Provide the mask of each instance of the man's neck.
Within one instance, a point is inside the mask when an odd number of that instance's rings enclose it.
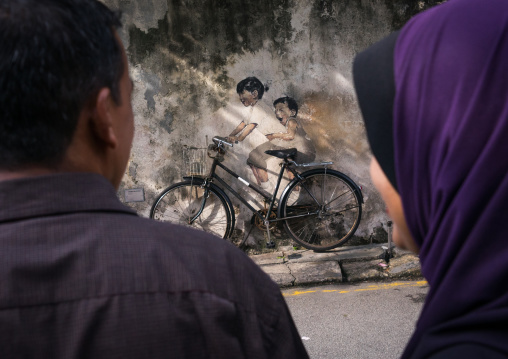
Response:
[[[18,179],[38,176],[50,174],[59,172],[55,170],[43,167],[30,167],[30,168],[14,170],[12,171],[4,170],[0,170],[0,181],[4,181]]]

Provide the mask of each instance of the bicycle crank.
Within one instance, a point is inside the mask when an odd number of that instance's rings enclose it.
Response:
[[[255,224],[258,228],[264,231],[266,230],[266,227],[264,223],[264,219],[266,216],[268,210],[267,209],[263,209],[256,212],[261,215],[263,219],[260,219],[258,215],[254,214],[251,220],[251,223]],[[269,230],[272,231],[274,230],[276,226],[276,222],[271,222],[269,225]],[[272,210],[271,215],[270,213],[269,219],[273,219],[277,218],[277,216],[274,210]]]

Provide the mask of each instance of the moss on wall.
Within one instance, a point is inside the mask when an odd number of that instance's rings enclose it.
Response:
[[[392,20],[392,30],[399,30],[409,19],[415,15],[420,12],[428,9],[446,1],[440,0],[385,0],[386,5],[389,10],[393,15]]]
[[[436,0],[255,0],[102,0],[111,6],[124,10],[125,27],[122,36],[125,40],[135,86],[134,105],[136,116],[136,134],[129,167],[122,188],[144,187],[147,202],[131,204],[141,215],[147,215],[153,200],[158,192],[181,178],[183,172],[182,145],[204,147],[204,136],[227,135],[240,121],[241,106],[235,91],[237,82],[248,76],[255,76],[271,87],[262,100],[271,114],[272,100],[282,96],[294,96],[300,107],[301,123],[317,147],[317,160],[334,160],[335,168],[346,173],[362,186],[365,199],[364,216],[357,234],[365,239],[379,234],[387,219],[382,201],[370,182],[368,167],[370,155],[351,80],[351,62],[357,53],[404,24],[411,16],[440,2]],[[245,162],[248,143],[233,148],[235,157],[229,163],[243,177],[252,180]]]
[[[236,84],[227,76],[227,65],[231,56],[257,52],[262,47],[265,39],[270,39],[278,51],[284,51],[292,35],[290,8],[293,2],[289,0],[262,0],[253,2],[241,1],[209,0],[172,0],[168,12],[164,18],[158,21],[156,28],[151,28],[146,32],[132,24],[128,29],[130,41],[128,48],[131,62],[134,64],[151,63],[151,70],[157,73],[164,72],[167,78],[179,79],[183,68],[213,74],[211,79],[220,89],[210,104],[217,106],[222,104],[226,91]],[[199,95],[201,89],[198,82],[190,84],[172,81],[176,91],[183,91]],[[150,61],[155,54],[159,61]]]

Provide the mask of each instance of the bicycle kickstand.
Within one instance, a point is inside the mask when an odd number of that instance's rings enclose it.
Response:
[[[268,219],[268,215],[267,213],[267,218],[265,218],[264,223],[265,226],[267,231],[267,239],[266,248],[275,248],[275,244],[271,239],[271,237],[269,225],[270,224]]]

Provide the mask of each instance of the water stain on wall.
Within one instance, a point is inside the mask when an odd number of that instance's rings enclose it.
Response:
[[[183,166],[182,149],[184,145],[206,147],[205,136],[226,135],[240,122],[237,109],[231,104],[239,106],[236,84],[245,77],[255,76],[271,87],[263,99],[265,107],[270,108],[268,115],[274,118],[272,102],[278,97],[292,96],[300,106],[299,121],[316,147],[316,160],[333,160],[338,168],[364,187],[365,205],[362,223],[357,233],[367,238],[380,226],[384,226],[387,220],[381,200],[371,185],[368,170],[370,154],[351,79],[352,60],[357,53],[403,24],[414,14],[436,4],[437,0],[309,0],[102,0],[111,6],[124,10],[125,25],[122,36],[125,41],[135,87],[133,101],[136,114],[136,133],[129,167],[122,188],[140,185],[145,188],[146,202],[131,205],[141,214],[146,216],[153,200],[160,190],[181,179]],[[233,169],[246,178],[250,175],[245,168],[245,158],[237,145]]]
[[[285,0],[263,0],[254,2],[209,0],[183,1],[169,1],[169,9],[164,18],[158,21],[156,28],[151,28],[146,32],[132,25],[128,29],[130,42],[128,50],[132,64],[145,64],[152,72],[165,74],[163,89],[195,97],[189,102],[196,103],[200,97],[207,97],[214,110],[225,104],[227,92],[236,82],[227,76],[227,65],[232,55],[253,53],[262,48],[264,39],[272,39],[276,49],[282,52],[292,35],[291,14],[287,9],[293,1]],[[193,106],[186,106],[182,111],[193,111]],[[215,91],[211,91],[206,82],[212,83]],[[200,75],[205,76],[207,81],[203,79]]]

